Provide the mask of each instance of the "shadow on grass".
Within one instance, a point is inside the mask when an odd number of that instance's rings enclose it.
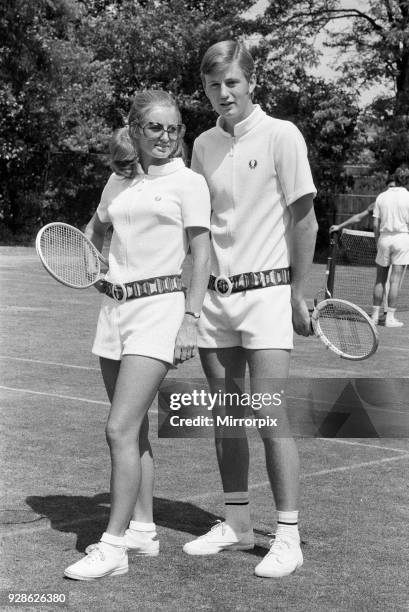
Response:
[[[38,514],[48,518],[51,524],[51,528],[63,532],[77,534],[77,540],[76,549],[82,553],[88,545],[97,541],[106,527],[109,515],[110,499],[109,493],[101,493],[92,497],[59,495],[42,497],[38,496],[30,496],[26,498],[27,504]],[[196,537],[208,531],[214,522],[223,518],[204,510],[190,503],[154,497],[154,519],[157,526],[165,527],[177,531],[184,532]],[[258,556],[263,556],[266,552],[265,548],[257,546],[248,553]]]

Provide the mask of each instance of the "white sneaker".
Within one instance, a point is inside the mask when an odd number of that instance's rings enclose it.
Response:
[[[254,548],[254,536],[253,529],[243,533],[237,533],[225,522],[218,521],[216,525],[213,526],[209,532],[190,542],[186,543],[183,547],[183,551],[190,555],[208,555],[215,554],[223,550],[249,550]]]
[[[396,327],[401,327],[405,324],[404,323],[394,318],[388,319],[387,317],[385,320],[385,327],[393,327],[398,328]]]
[[[86,556],[70,566],[65,570],[64,575],[69,578],[76,580],[90,581],[108,576],[122,575],[128,573],[128,559],[127,552],[125,547],[116,547],[100,542],[89,547],[91,549]]]
[[[379,323],[379,316],[373,315],[371,317],[371,321],[372,321],[374,325],[378,325]]]
[[[140,555],[153,556],[157,556],[159,553],[159,542],[156,531],[154,533],[150,532],[144,532],[131,529],[127,529],[125,533],[125,540],[128,551],[128,553]]]
[[[287,576],[303,565],[303,557],[299,541],[294,538],[288,537],[281,535],[276,535],[270,542],[271,547],[270,550],[261,562],[255,567],[255,575],[268,578],[277,578]]]

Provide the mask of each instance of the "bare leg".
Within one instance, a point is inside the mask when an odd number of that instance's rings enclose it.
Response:
[[[277,420],[278,427],[265,427],[260,430],[264,445],[267,471],[277,510],[282,511],[292,511],[298,509],[299,485],[299,460],[297,446],[291,434],[286,412],[285,393],[289,368],[290,350],[269,349],[267,350],[247,350],[246,354],[249,366],[251,390],[252,394],[266,393],[272,396],[276,393],[280,393],[281,404],[277,406],[264,406],[256,412],[257,416],[266,417]]]
[[[153,501],[154,479],[154,469],[152,449],[148,438],[149,430],[149,419],[147,413],[143,421],[139,437],[139,446],[141,462],[141,478],[138,495],[135,506],[132,518],[136,521],[147,523],[153,523]],[[107,394],[110,401],[112,404],[117,379],[121,362],[100,358],[101,370]]]
[[[139,444],[141,463],[141,478],[138,495],[132,518],[135,521],[146,523],[153,523],[153,502],[154,480],[154,466],[152,450],[148,437],[149,429],[149,420],[147,414],[144,419],[140,433]]]
[[[244,351],[240,346],[222,349],[200,349],[200,354],[203,370],[208,380],[211,392],[216,394],[220,391],[228,393],[241,393],[243,389],[246,364]],[[215,429],[215,443],[217,457],[224,493],[243,491],[248,491],[249,452],[247,438],[244,431],[241,437],[225,438],[221,431]],[[218,415],[222,416],[229,415],[240,417],[242,413],[237,405],[231,406],[216,406],[213,412],[214,418]]]
[[[392,268],[390,278],[390,287],[388,297],[388,308],[397,308],[400,287],[403,271],[404,273],[405,266],[401,265],[392,265]]]
[[[379,264],[376,264],[376,278],[373,293],[373,305],[377,307],[381,306],[383,300],[385,289],[386,282],[387,282],[389,267],[380,266]]]
[[[110,517],[106,532],[116,536],[123,536],[135,507],[142,478],[142,463],[140,455],[141,450],[139,442],[142,425],[159,386],[167,371],[168,365],[158,360],[136,355],[125,355],[118,366],[113,366],[113,361],[101,359],[101,366],[105,383],[110,392],[114,389],[111,408],[106,429],[107,440],[110,448],[112,465],[111,482],[111,508]],[[116,383],[112,385],[116,373]]]

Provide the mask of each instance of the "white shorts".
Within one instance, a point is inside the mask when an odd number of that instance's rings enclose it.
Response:
[[[400,232],[392,233],[386,232],[380,234],[378,245],[377,255],[375,260],[378,265],[386,267],[392,264],[397,265],[409,265],[409,233]]]
[[[290,285],[257,289],[234,293],[227,297],[222,297],[212,290],[207,291],[198,330],[198,346],[202,348],[223,348],[239,346],[250,349],[293,349],[293,334]]]
[[[108,296],[104,296],[99,316],[95,338],[92,350],[94,354],[113,360],[120,360],[123,355],[132,354],[147,356],[173,364],[174,356],[175,341],[184,316],[185,300],[183,292],[174,292],[148,297],[133,299],[120,304]]]

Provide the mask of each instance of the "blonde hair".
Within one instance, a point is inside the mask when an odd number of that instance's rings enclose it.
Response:
[[[178,122],[182,123],[181,115],[175,98],[169,93],[160,89],[152,89],[148,90],[142,90],[135,95],[128,117],[129,128],[129,132],[133,145],[137,150],[138,133],[137,129],[143,122],[145,116],[152,107],[167,107],[175,110],[178,118]],[[175,143],[175,148],[169,157],[172,158],[180,157],[184,158],[184,153],[183,138],[179,138]]]
[[[214,72],[226,69],[232,62],[237,61],[248,83],[255,71],[254,61],[252,56],[243,43],[233,40],[225,40],[214,44],[208,48],[203,57],[200,68],[201,77],[203,82],[205,81],[204,77]]]
[[[130,137],[129,131],[128,127],[122,127],[114,132],[109,142],[110,164],[113,171],[119,175],[123,176],[126,178],[133,178],[137,173],[137,154]]]

